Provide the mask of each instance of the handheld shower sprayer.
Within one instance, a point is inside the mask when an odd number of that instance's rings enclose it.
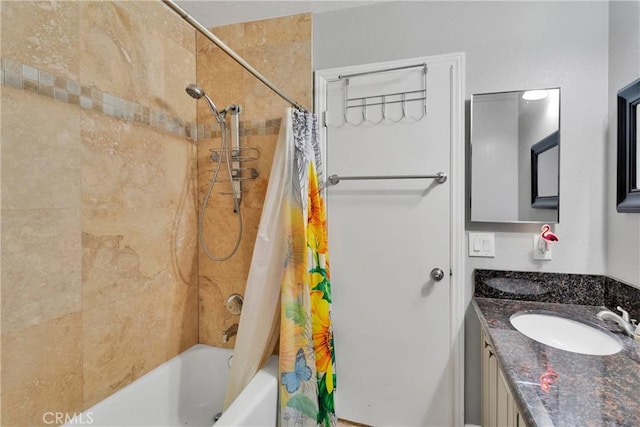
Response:
[[[223,122],[226,115],[227,109],[220,111],[218,109],[209,96],[205,92],[201,87],[195,84],[189,84],[185,89],[186,93],[193,98],[197,100],[204,98],[217,121],[219,123]]]
[[[189,84],[185,89],[188,95],[197,100],[204,98],[219,125],[221,134],[220,157],[217,162],[216,168],[210,182],[209,187],[200,211],[198,226],[199,241],[205,254],[213,261],[225,261],[235,254],[239,246],[242,237],[243,229],[243,225],[242,214],[240,210],[240,194],[241,190],[238,181],[234,182],[234,170],[231,163],[232,157],[229,145],[229,133],[225,118],[228,111],[233,115],[235,126],[231,127],[236,129],[235,136],[235,143],[239,145],[239,137],[237,133],[238,116],[241,112],[241,106],[233,104],[220,111],[201,87],[195,84]],[[223,156],[225,161],[228,178],[232,185],[231,185],[234,202],[234,211],[237,215],[238,221],[238,231],[236,240],[233,248],[227,255],[221,256],[215,256],[208,249],[205,239],[203,229],[205,212],[221,167]]]

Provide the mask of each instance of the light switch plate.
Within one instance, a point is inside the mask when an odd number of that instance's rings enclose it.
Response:
[[[472,257],[495,257],[495,237],[494,233],[482,233],[468,232],[469,256]]]

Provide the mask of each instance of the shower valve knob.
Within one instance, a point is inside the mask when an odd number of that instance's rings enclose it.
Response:
[[[225,304],[228,311],[233,315],[240,315],[242,310],[243,301],[243,297],[238,294],[233,294],[229,296]]]

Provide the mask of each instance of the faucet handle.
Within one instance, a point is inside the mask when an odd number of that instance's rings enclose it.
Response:
[[[625,310],[619,306],[617,306],[616,309],[622,313],[622,317],[625,321],[629,322],[630,316],[629,318],[629,313]]]

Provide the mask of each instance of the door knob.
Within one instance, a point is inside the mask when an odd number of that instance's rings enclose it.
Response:
[[[444,273],[442,269],[438,268],[433,268],[435,269],[432,269],[430,274],[432,279],[436,281],[439,281],[443,279],[444,277]]]

